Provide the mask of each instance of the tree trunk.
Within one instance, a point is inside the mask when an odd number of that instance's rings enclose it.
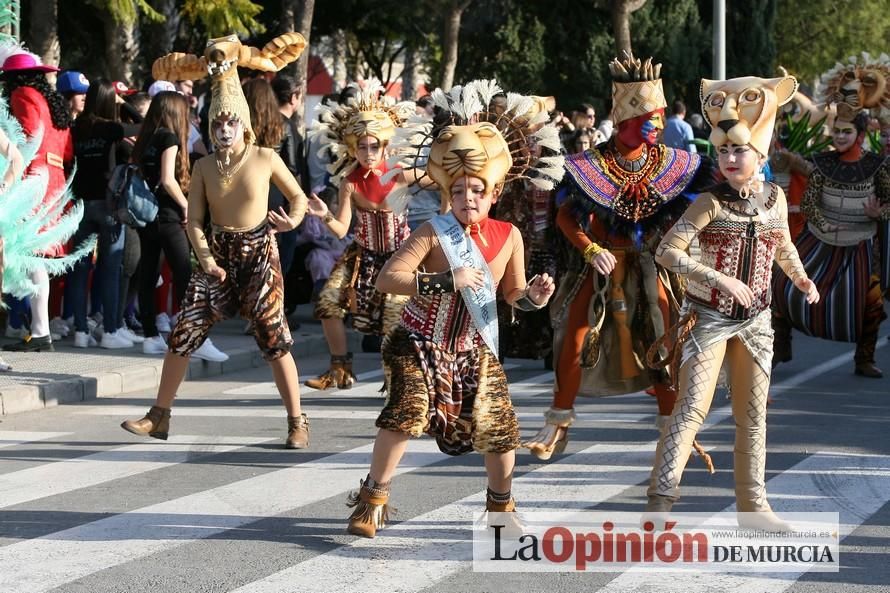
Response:
[[[301,104],[294,113],[294,123],[301,134],[305,134],[305,100],[307,88],[307,74],[311,43],[310,39],[315,0],[300,0],[301,5],[295,16],[295,30],[303,35],[308,45],[297,61],[294,73],[296,79],[300,85],[300,92]]]
[[[296,0],[282,0],[282,7],[278,33],[285,33],[295,31],[295,8]]]
[[[401,99],[406,101],[415,99],[417,83],[417,60],[415,48],[413,44],[408,44],[405,49],[404,60],[404,68],[401,75],[402,80]]]
[[[338,91],[346,86],[348,78],[347,60],[348,50],[347,46],[348,40],[346,32],[342,29],[337,29],[332,36],[333,68],[332,77],[334,85],[334,92]]]
[[[459,33],[462,14],[465,9],[469,6],[472,0],[452,0],[446,10],[445,21],[445,25],[443,37],[443,69],[440,87],[444,90],[449,90],[453,85],[454,76],[457,64],[458,56]]]
[[[120,22],[113,18],[108,11],[102,11],[101,15],[106,42],[106,66],[105,75],[112,80],[123,80],[130,84],[134,83],[135,63],[139,53],[139,47],[137,27],[137,21],[129,24]]]
[[[611,5],[611,14],[616,53],[619,60],[624,56],[624,52],[631,53],[632,49],[630,23],[631,14],[644,6],[647,0],[612,0]]]
[[[61,53],[58,36],[58,0],[30,0],[30,24],[27,38],[25,39],[27,47],[47,64],[59,65]]]

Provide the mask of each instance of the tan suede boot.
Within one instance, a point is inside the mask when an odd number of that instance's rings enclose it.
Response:
[[[288,434],[285,445],[286,449],[301,449],[309,447],[309,421],[307,415],[303,413],[299,416],[295,417],[288,416]]]
[[[156,406],[152,406],[148,412],[143,418],[136,420],[126,420],[120,425],[123,429],[134,434],[142,436],[148,436],[163,440],[167,440],[168,436],[171,412],[170,408],[163,408]]]
[[[501,537],[516,538],[521,536],[526,532],[525,527],[522,523],[516,510],[516,504],[509,491],[505,494],[499,494],[494,492],[488,487],[486,500],[487,522],[488,527],[492,528],[496,525],[501,526]],[[508,513],[508,515],[499,515],[496,520],[491,513]]]
[[[352,370],[352,352],[344,356],[331,356],[331,365],[328,371],[314,379],[306,380],[305,385],[314,389],[321,390],[326,390],[335,387],[341,389],[345,389],[350,387],[355,383],[356,378]]]
[[[355,508],[349,519],[347,531],[351,534],[369,538],[375,537],[377,530],[385,527],[385,523],[389,520],[390,507],[388,506],[390,482],[382,484],[376,482],[368,475],[365,480],[360,482],[360,491],[349,493],[346,506]]]

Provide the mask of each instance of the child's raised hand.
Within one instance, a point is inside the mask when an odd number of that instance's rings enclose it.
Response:
[[[554,279],[545,273],[534,277],[528,285],[528,296],[537,306],[543,306],[549,299],[552,295],[555,289]]]
[[[314,193],[308,198],[308,210],[309,214],[322,218],[328,214],[329,210],[327,204]]]
[[[485,278],[483,271],[475,268],[467,267],[462,267],[454,270],[453,275],[455,291],[464,288],[470,288],[474,290],[483,287]]]

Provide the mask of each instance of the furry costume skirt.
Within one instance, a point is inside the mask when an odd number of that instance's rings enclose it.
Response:
[[[448,352],[429,340],[398,326],[384,341],[382,355],[386,377],[387,401],[376,422],[377,427],[418,437],[425,433],[436,438],[440,450],[449,455],[461,455],[474,450],[481,453],[504,453],[516,449],[520,443],[518,421],[510,399],[506,377],[497,357],[484,345],[467,352]]]

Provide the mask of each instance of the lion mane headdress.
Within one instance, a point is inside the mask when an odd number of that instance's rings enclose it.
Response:
[[[816,90],[815,97],[817,102],[826,104],[829,110],[834,112],[837,121],[852,122],[862,110],[872,110],[876,115],[890,108],[890,56],[883,52],[880,56],[873,56],[867,52],[863,52],[859,55],[849,57],[846,63],[838,63],[831,69],[821,75]]]
[[[441,114],[436,117],[436,125],[422,117],[412,117],[397,131],[392,143],[393,154],[389,163],[411,172],[416,184],[427,176],[437,184],[444,198],[450,199],[450,192],[454,181],[463,176],[473,176],[482,179],[488,191],[510,181],[526,179],[540,189],[552,190],[564,174],[564,158],[561,154],[558,130],[549,120],[548,109],[552,108],[553,98],[529,96],[510,92],[504,93],[495,80],[475,80],[446,92],[437,88],[431,95]],[[391,195],[390,203],[395,209],[402,199],[406,204],[410,188],[404,187],[399,195]]]
[[[235,117],[242,122],[245,129],[245,142],[252,143],[255,139],[250,122],[250,114],[237,71],[238,67],[269,72],[277,72],[300,57],[307,44],[303,36],[298,33],[290,32],[275,37],[261,49],[242,45],[236,34],[208,40],[203,56],[175,52],[157,59],[152,65],[152,76],[158,80],[200,80],[207,76],[211,77],[211,101],[209,109],[209,123],[223,114]]]
[[[310,132],[311,139],[319,141],[319,154],[324,154],[330,150],[333,155],[333,162],[328,165],[328,170],[333,176],[331,181],[336,185],[359,166],[356,156],[357,145],[360,138],[367,136],[375,137],[385,148],[395,135],[397,130],[409,117],[413,117],[415,112],[415,103],[411,101],[396,102],[392,97],[384,96],[385,88],[377,78],[371,78],[359,85],[359,94],[347,100],[346,104],[320,105],[316,108],[319,114],[319,125]]]

